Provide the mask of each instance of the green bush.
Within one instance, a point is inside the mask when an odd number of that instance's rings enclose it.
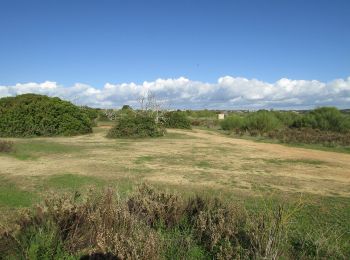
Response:
[[[240,129],[243,127],[244,123],[244,121],[242,117],[236,115],[232,115],[230,116],[225,118],[224,120],[220,121],[220,125],[223,130],[229,130]]]
[[[244,127],[246,129],[249,131],[255,130],[259,132],[260,134],[264,133],[280,128],[282,124],[281,123],[279,119],[272,113],[268,111],[264,110],[261,110],[250,114],[245,118]]]
[[[173,112],[167,112],[165,115],[165,127],[170,128],[187,129],[191,129],[191,123],[190,121],[184,112],[179,111],[175,111]]]
[[[286,111],[271,111],[281,122],[285,127],[289,127],[293,126],[294,122],[298,120],[302,117],[302,115],[296,112]]]
[[[42,95],[30,94],[26,94],[13,97],[8,97],[0,99],[0,136],[5,137],[19,137],[42,136],[69,135],[73,135],[84,134],[92,132],[91,121],[85,112],[80,108],[67,101],[63,101],[57,97],[53,98]]]
[[[297,120],[295,122],[293,126],[299,128],[305,127],[308,128],[319,129],[323,131],[346,132],[350,131],[350,117],[343,114],[337,108],[333,107],[322,107],[311,111],[304,116]]]
[[[81,108],[83,112],[87,114],[87,115],[91,121],[93,125],[93,126],[97,126],[97,123],[96,122],[99,115],[99,110],[97,109],[86,106],[82,106]]]
[[[131,138],[156,137],[165,135],[165,129],[161,124],[156,122],[156,118],[153,114],[144,112],[139,112],[137,113],[128,113],[123,116],[119,117],[115,126],[108,132],[107,137],[112,138],[124,138],[122,137]]]

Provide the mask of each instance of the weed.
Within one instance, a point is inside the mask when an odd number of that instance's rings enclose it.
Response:
[[[13,151],[14,149],[14,143],[10,141],[2,140],[0,140],[0,153],[9,153]]]

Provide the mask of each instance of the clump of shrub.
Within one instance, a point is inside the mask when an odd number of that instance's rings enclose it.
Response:
[[[329,131],[345,133],[350,131],[350,117],[343,114],[337,108],[333,107],[322,107],[311,111],[294,122],[292,126],[298,128],[309,128],[318,129],[324,131]]]
[[[9,153],[13,151],[14,149],[14,145],[12,141],[10,141],[0,140],[0,153]]]
[[[155,231],[141,222],[129,212],[125,204],[116,198],[111,190],[107,190],[103,195],[91,194],[82,201],[77,200],[77,196],[55,196],[46,200],[43,206],[39,206],[33,211],[26,212],[17,221],[15,229],[3,231],[0,241],[0,255],[11,257],[15,259],[64,259],[82,256],[90,260],[89,256],[109,256],[113,259],[158,259],[160,247],[160,240]]]
[[[213,128],[217,128],[219,125],[219,121],[218,119],[208,118],[195,118],[190,120],[192,126],[196,126],[208,128],[212,129]]]
[[[171,111],[173,112],[169,112],[165,113],[164,117],[165,123],[165,127],[170,128],[187,129],[191,129],[191,122],[188,118],[184,112],[178,111]]]
[[[149,226],[154,227],[157,225],[164,225],[167,227],[172,227],[179,224],[183,214],[184,208],[184,204],[180,197],[170,193],[159,191],[157,191],[149,185],[144,184],[139,186],[136,192],[129,199],[127,203],[129,208],[129,211],[136,215],[148,224]]]
[[[244,125],[244,119],[241,117],[237,115],[232,115],[225,118],[225,119],[220,122],[221,129],[225,130],[242,129]]]
[[[261,110],[250,114],[245,118],[244,127],[246,130],[251,131],[255,130],[262,134],[272,130],[280,128],[282,124],[279,120],[274,114],[269,112],[270,111]]]
[[[137,112],[127,113],[117,119],[116,124],[112,129],[108,132],[107,137],[112,138],[136,138],[153,137],[157,137],[165,135],[165,129],[163,125],[159,121],[154,114],[142,111],[143,112]]]
[[[42,136],[69,135],[74,135],[90,133],[92,132],[91,121],[86,113],[80,108],[67,101],[63,101],[57,97],[53,98],[42,95],[30,94],[26,94],[13,97],[8,97],[0,99],[0,136],[5,137],[19,137]]]
[[[221,128],[224,130],[237,130],[237,132],[247,132],[253,135],[261,134],[260,135],[265,133],[281,127],[282,125],[281,121],[275,116],[275,114],[265,110],[261,110],[259,111],[250,113],[243,117],[236,115],[232,115],[221,121]]]

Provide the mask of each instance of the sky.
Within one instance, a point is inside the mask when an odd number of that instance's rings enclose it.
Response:
[[[0,0],[0,97],[17,95],[30,92],[62,97],[80,105],[111,108],[134,103],[144,92],[151,91],[174,108],[246,109],[273,108],[303,109],[326,105],[350,108],[350,0],[259,0],[233,1],[213,0],[209,1],[161,0],[123,0],[56,0]]]

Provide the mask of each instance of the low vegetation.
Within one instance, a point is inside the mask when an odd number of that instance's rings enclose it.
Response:
[[[14,146],[13,142],[10,141],[0,140],[0,153],[9,153],[13,151],[14,150]]]
[[[148,185],[142,184],[127,198],[121,199],[110,188],[103,193],[91,192],[85,196],[77,193],[58,196],[54,194],[47,198],[44,203],[31,210],[24,211],[12,224],[2,228],[0,236],[0,254],[6,259],[85,259],[97,257],[111,257],[108,259],[231,259],[328,258],[346,258],[350,256],[340,237],[335,242],[323,243],[324,239],[331,239],[323,234],[319,237],[313,236],[310,230],[303,235],[293,228],[293,213],[299,206],[286,210],[282,205],[259,211],[249,211],[239,204],[228,204],[217,198],[210,199],[199,196],[185,198],[177,194],[158,190]]]
[[[26,94],[13,97],[8,97],[0,99],[0,136],[5,137],[20,137],[43,136],[70,135],[74,135],[90,133],[92,132],[91,121],[86,113],[80,108],[67,101],[64,101],[58,98],[51,98],[46,96],[33,94]]]

